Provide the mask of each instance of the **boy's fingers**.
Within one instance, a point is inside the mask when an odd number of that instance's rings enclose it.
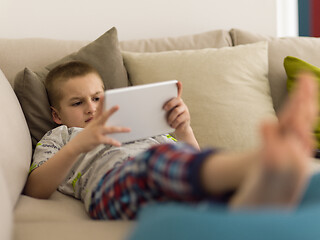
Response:
[[[174,98],[170,100],[164,105],[163,109],[166,111],[172,110],[173,108],[178,106],[180,104],[180,100],[179,99],[181,98]]]
[[[103,112],[100,118],[98,119],[97,123],[100,124],[105,124],[109,117],[115,113],[117,110],[118,112],[119,106],[117,105],[115,106],[114,106],[108,110]]]
[[[179,106],[175,108],[169,113],[168,118],[168,123],[170,124],[174,123],[172,122],[178,118],[178,116],[182,115],[185,111],[185,108],[183,106]]]
[[[181,114],[183,115],[179,115],[171,124],[171,127],[177,129],[182,123],[182,125],[186,123],[188,120],[188,119],[185,115]]]
[[[114,133],[121,133],[130,132],[130,129],[125,127],[120,127],[113,126],[109,127],[105,127],[103,130],[102,134],[105,135],[106,135],[103,142],[102,143],[111,145],[116,146],[121,146],[121,143],[118,141],[114,139],[107,136],[107,134]]]
[[[177,90],[178,92],[177,97],[173,98],[165,103],[163,107],[164,110],[167,111],[171,110],[172,108],[177,107],[175,106],[182,104],[179,102],[183,100],[181,99],[182,91],[182,84],[181,82],[177,82]]]
[[[178,93],[178,97],[179,99],[182,95],[182,84],[179,80],[177,83]]]
[[[102,143],[105,144],[106,144],[118,147],[121,146],[121,143],[118,141],[114,139],[107,137],[106,137]]]
[[[104,136],[106,134],[117,133],[121,133],[130,132],[130,128],[125,127],[113,126],[108,126],[104,128],[103,132]]]

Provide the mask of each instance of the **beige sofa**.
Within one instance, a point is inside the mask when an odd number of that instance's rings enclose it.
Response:
[[[283,58],[288,55],[299,57],[320,67],[320,57],[314,54],[320,47],[320,40],[312,38],[286,38],[282,39],[259,35],[237,29],[230,30],[216,30],[204,33],[173,38],[153,39],[113,42],[124,61],[118,66],[128,72],[129,82],[124,81],[120,86],[114,83],[113,87],[136,84],[167,80],[174,78],[182,81],[184,88],[183,97],[190,109],[193,128],[202,147],[217,146],[237,151],[259,146],[258,126],[261,118],[274,118],[286,95],[286,76],[282,64]],[[44,69],[50,69],[52,63],[74,52],[77,58],[83,53],[88,54],[88,41],[71,41],[33,38],[35,39],[0,39],[0,97],[2,102],[0,123],[1,129],[0,192],[1,196],[0,239],[32,240],[37,239],[126,239],[136,224],[136,221],[93,221],[88,217],[81,202],[71,197],[56,192],[47,200],[35,199],[21,194],[28,174],[32,153],[32,148],[45,128],[51,125],[43,125],[48,119],[42,119],[41,116],[49,113],[32,108],[37,104],[43,105],[47,100],[37,97],[41,90],[41,79]],[[101,54],[101,45],[95,44],[93,54],[84,56],[92,59]],[[28,77],[28,73],[40,81],[34,85]],[[311,171],[318,170],[317,164],[312,160]],[[116,74],[113,66],[108,74]],[[108,64],[115,64],[114,57]],[[108,67],[103,65],[102,71]],[[76,52],[82,47],[82,52]],[[106,54],[112,53],[107,49]],[[37,122],[41,130],[37,129]]]

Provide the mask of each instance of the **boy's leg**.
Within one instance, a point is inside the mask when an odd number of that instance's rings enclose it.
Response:
[[[235,208],[239,207],[278,206],[291,206],[297,204],[309,176],[308,166],[309,164],[308,158],[313,155],[314,143],[313,128],[318,116],[318,86],[313,76],[308,74],[303,74],[297,79],[298,83],[296,89],[288,100],[279,116],[279,122],[266,122],[262,124],[262,134],[263,144],[262,148],[251,152],[239,153],[231,153],[221,152],[211,156],[203,163],[200,174],[202,186],[205,192],[214,195],[222,194],[228,191],[237,189],[236,193],[231,197],[230,205]]]
[[[214,152],[211,150],[200,152],[189,145],[179,144],[171,144],[157,145],[151,148],[134,158],[125,162],[125,163],[109,172],[103,177],[92,195],[89,213],[92,218],[97,219],[131,219],[135,218],[140,208],[146,203],[157,201],[168,201],[166,200],[195,202],[207,196],[202,190],[199,179],[199,174],[200,168],[204,160]]]
[[[302,74],[298,79],[297,87],[287,102],[279,116],[279,122],[266,122],[262,124],[262,132],[263,144],[258,163],[248,176],[231,202],[232,207],[236,208],[245,207],[267,207],[274,206],[291,208],[297,204],[303,193],[309,177],[308,164],[309,166],[309,158],[312,156],[314,147],[313,128],[318,116],[318,107],[317,103],[318,99],[318,87],[312,75],[306,74]]]

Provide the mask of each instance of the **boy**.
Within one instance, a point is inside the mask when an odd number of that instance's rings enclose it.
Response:
[[[295,206],[308,179],[307,168],[307,157],[312,154],[313,144],[311,133],[317,114],[317,89],[311,75],[301,76],[296,90],[280,115],[279,122],[267,122],[262,125],[263,147],[250,153],[239,154],[219,152],[213,149],[201,152],[190,125],[190,117],[188,109],[181,99],[182,85],[178,84],[178,96],[165,104],[164,108],[168,113],[168,122],[175,130],[176,139],[186,144],[175,143],[164,136],[159,136],[121,145],[120,143],[108,137],[109,133],[130,131],[124,127],[106,125],[108,118],[118,110],[117,105],[103,113],[103,95],[104,89],[102,81],[96,70],[83,62],[71,62],[57,67],[50,72],[46,80],[46,86],[52,109],[53,120],[60,126],[48,132],[38,144],[34,154],[33,162],[25,188],[25,194],[39,198],[48,198],[57,189],[62,192],[84,201],[85,207],[91,217],[95,219],[133,219],[144,204],[154,201],[184,201],[193,202],[205,199],[216,199],[231,191],[236,192],[227,200],[231,208],[267,206]]]

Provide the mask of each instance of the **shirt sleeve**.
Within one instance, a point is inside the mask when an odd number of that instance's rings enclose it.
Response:
[[[33,160],[31,165],[30,167],[29,174],[44,163],[60,150],[65,144],[67,139],[66,139],[69,134],[68,133],[68,129],[63,127],[58,127],[58,128],[51,130],[45,134],[43,138],[37,143],[33,156]]]

